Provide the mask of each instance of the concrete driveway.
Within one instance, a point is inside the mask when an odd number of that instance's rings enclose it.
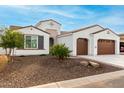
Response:
[[[124,88],[124,76],[119,77],[115,78],[108,80],[110,79],[97,82],[93,83],[92,83],[85,85],[81,85],[76,88]]]
[[[124,55],[102,55],[94,56],[90,56],[86,55],[88,56],[76,56],[79,57],[92,60],[100,62],[109,64],[120,67],[124,68]]]

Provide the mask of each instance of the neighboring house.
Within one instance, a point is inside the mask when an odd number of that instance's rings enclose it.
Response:
[[[119,34],[120,38],[120,52],[124,52],[124,34]]]
[[[102,26],[96,25],[91,26],[84,28],[83,28],[68,32],[66,31],[61,31],[61,24],[55,21],[55,20],[49,19],[51,20],[46,20],[38,22],[35,26],[28,26],[24,27],[16,26],[11,26],[10,28],[18,31],[23,33],[25,42],[24,44],[24,48],[20,49],[16,49],[15,54],[16,55],[34,55],[49,54],[49,47],[55,44],[64,44],[72,51],[71,54],[72,56],[81,55],[96,55],[115,54],[119,54],[119,47],[120,37],[115,33],[109,29],[101,27]]]

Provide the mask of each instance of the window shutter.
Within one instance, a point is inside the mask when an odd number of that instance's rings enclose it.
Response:
[[[44,49],[44,37],[42,36],[38,36],[38,49]]]

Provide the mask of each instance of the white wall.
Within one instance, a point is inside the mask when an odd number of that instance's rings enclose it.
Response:
[[[92,48],[91,48],[93,44],[92,39],[91,33],[93,33],[104,29],[99,26],[95,26],[84,30],[82,30],[78,32],[73,33],[73,47],[74,45],[73,50],[73,55],[76,56],[77,54],[77,39],[80,38],[84,38],[88,39],[88,55],[92,55]]]
[[[44,36],[44,49],[39,49],[41,50],[37,49],[33,50],[31,49],[29,50],[30,49],[25,49],[19,50],[21,49],[16,49],[15,53],[13,54],[18,55],[36,55],[45,54],[49,54],[49,34],[48,34],[37,29],[32,27],[26,27],[28,28],[23,28],[16,31],[18,31],[25,35],[27,34],[28,35],[39,35]],[[1,51],[3,51],[0,53],[3,53],[4,50],[0,50]]]
[[[91,34],[98,31],[102,30],[104,29],[99,26],[95,26],[95,27],[90,28],[80,31],[73,33],[71,36],[61,37],[58,42],[61,43],[59,42],[65,43],[68,47],[69,45],[69,48],[73,50],[72,55],[75,56],[77,55],[77,39],[80,38],[84,38],[88,39],[88,55],[97,55],[97,43],[98,39],[104,39],[115,40],[115,53],[118,54],[119,54],[119,50],[120,40],[119,36],[118,36],[114,33],[110,31],[109,32],[111,33],[107,34],[107,31],[109,30],[103,31],[95,34]]]
[[[94,43],[92,47],[93,50],[94,48],[94,51],[92,51],[92,55],[97,55],[97,46],[98,48],[97,43],[100,38],[101,39],[114,40],[115,42],[115,54],[119,54],[120,52],[119,53],[120,49],[120,37],[115,34],[109,30],[106,30],[105,31],[95,34],[94,35],[94,40],[93,38],[94,42],[92,43]],[[109,31],[109,34],[107,34],[108,32]]]
[[[74,56],[78,55],[77,54],[77,39],[80,38],[84,38],[88,39],[88,55],[92,55],[92,47],[91,49],[92,43],[92,38],[90,34],[91,33],[93,33],[100,30],[103,30],[103,28],[99,26],[95,26],[95,27],[90,28],[80,31],[73,33],[70,35],[65,36],[67,35],[63,36],[65,35],[60,35],[63,37],[58,38],[58,43],[65,43],[66,45],[67,46],[68,46],[70,50],[74,50],[73,51],[71,54]]]
[[[0,54],[5,54],[5,50],[1,47],[0,48]]]
[[[58,44],[65,44],[69,49],[70,50],[72,51],[70,54],[73,55],[73,37],[72,35],[68,35],[63,37],[58,37],[57,40]]]
[[[37,29],[32,27],[28,27],[28,28],[19,29],[18,31],[24,33],[22,34],[33,35],[39,35],[44,36],[44,49],[40,50],[39,49],[37,50],[16,50],[15,53],[17,55],[34,55],[45,54],[49,54],[49,34],[46,33]]]

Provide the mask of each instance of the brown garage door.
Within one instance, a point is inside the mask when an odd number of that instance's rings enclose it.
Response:
[[[98,51],[98,55],[109,54],[115,54],[115,41],[113,40],[105,40],[101,39],[99,40],[98,41],[98,49],[97,47]]]
[[[87,55],[88,53],[88,43],[87,39],[82,38],[78,38],[77,41],[77,55]]]

